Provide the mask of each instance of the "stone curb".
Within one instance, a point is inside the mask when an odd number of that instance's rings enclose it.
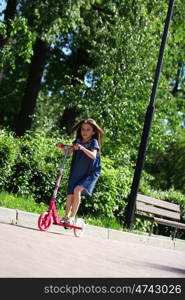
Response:
[[[86,224],[86,230],[85,235],[88,236],[96,237],[111,240],[115,240],[125,242],[138,243],[146,245],[155,246],[174,250],[185,251],[185,241],[178,239],[173,240],[169,237],[154,235],[150,236],[147,234],[141,234],[126,232],[118,230],[96,226]],[[38,229],[38,222],[39,214],[27,212],[21,210],[13,209],[2,207],[0,207],[0,221],[5,223],[14,224],[31,228]],[[61,233],[61,226],[52,225],[48,231],[51,232]]]

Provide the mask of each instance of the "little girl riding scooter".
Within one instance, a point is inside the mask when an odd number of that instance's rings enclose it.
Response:
[[[91,196],[96,183],[99,177],[101,172],[100,149],[103,139],[104,133],[95,120],[91,119],[84,119],[77,124],[73,127],[72,132],[76,131],[76,138],[73,144],[73,153],[67,190],[66,212],[65,216],[61,220],[62,223],[73,225],[75,222],[75,217],[77,213],[81,200],[81,195],[87,195]],[[61,142],[55,145],[60,148],[65,151],[61,146]]]

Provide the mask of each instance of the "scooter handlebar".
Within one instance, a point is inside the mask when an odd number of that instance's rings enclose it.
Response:
[[[54,145],[57,147],[63,149],[65,148],[65,145],[61,143],[58,143]]]
[[[80,150],[80,145],[65,145],[61,143],[57,143],[55,146],[62,149],[65,149],[66,146],[70,147],[70,150],[74,151],[75,149],[77,150]],[[79,148],[76,149],[76,148],[77,146]]]

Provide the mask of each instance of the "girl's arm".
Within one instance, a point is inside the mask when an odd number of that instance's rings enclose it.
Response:
[[[97,151],[98,150],[94,149],[92,151],[87,149],[81,145],[77,144],[79,145],[73,147],[75,148],[73,149],[78,150],[82,150],[86,155],[92,159],[96,159]]]

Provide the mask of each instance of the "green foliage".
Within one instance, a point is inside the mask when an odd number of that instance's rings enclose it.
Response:
[[[10,177],[12,174],[12,167],[15,165],[16,161],[19,151],[19,143],[12,134],[7,132],[7,131],[3,129],[1,130],[0,131],[0,189],[7,189],[7,182],[9,181]]]
[[[30,195],[34,197],[38,202],[42,201],[47,203],[51,195],[55,180],[56,175],[56,171],[59,167],[60,162],[61,158],[61,154],[55,146],[54,139],[45,137],[44,134],[35,132],[33,135],[31,133],[27,133],[24,137],[20,139],[20,151],[17,157],[16,163],[12,167],[12,172],[9,183],[8,189],[14,193],[25,195]],[[59,194],[59,199],[64,191],[62,188]]]
[[[126,200],[128,196],[130,186],[132,178],[132,171],[126,166],[124,166],[124,160],[121,165],[116,167],[114,165],[114,161],[106,157],[102,157],[102,173],[94,190],[93,197],[88,197],[82,201],[82,210],[88,214],[89,212],[93,215],[99,214],[97,215],[107,216],[111,218],[115,217],[122,219],[124,218],[124,212],[126,204]]]
[[[58,120],[62,116],[65,109],[72,108],[79,110],[79,118],[90,116],[97,119],[106,132],[107,140],[107,146],[106,153],[119,159],[123,151],[135,158],[147,106],[149,102],[154,74],[157,62],[161,36],[164,28],[164,23],[167,11],[168,3],[161,0],[153,6],[150,1],[121,1],[117,2],[113,1],[97,1],[89,10],[81,9],[81,17],[84,21],[77,31],[56,40],[53,44],[50,62],[45,72],[46,86],[40,95],[37,106],[37,120],[43,117],[43,107],[52,111],[48,118],[52,118],[58,113]],[[180,55],[183,51],[178,49],[178,42],[176,38],[183,30],[178,19],[178,15],[183,16],[181,0],[175,5],[174,14],[169,33],[169,40],[163,65],[163,71],[157,92],[156,105],[150,140],[150,151],[160,150],[164,151],[171,138],[168,130],[175,132],[182,122],[183,117],[178,114],[179,107],[184,108],[183,97],[179,97],[177,102],[174,101],[171,91],[176,71],[177,61],[183,62]],[[49,97],[47,93],[48,89],[53,92]],[[69,49],[67,53],[62,49]],[[175,55],[178,50],[179,56]]]
[[[165,152],[159,151],[160,150],[150,153],[150,157],[148,158],[146,168],[147,172],[152,173],[154,178],[153,182],[153,186],[157,188],[166,189],[170,189],[168,188],[173,187],[177,190],[181,190],[184,194],[185,190],[185,176],[184,172],[185,158],[185,136],[184,127],[178,131],[176,136],[171,137],[171,140],[166,146]]]
[[[56,2],[55,0],[51,0],[43,1],[35,0],[37,1],[25,1],[21,8],[22,13],[29,19],[32,18],[30,25],[32,28],[40,37],[42,39],[49,42],[54,42],[56,38],[71,31],[76,30],[78,26],[83,23],[83,18],[81,18],[81,9],[83,8],[86,10],[90,9],[91,5],[91,0],[70,0],[60,1]]]
[[[57,4],[55,0],[39,1],[22,1],[17,8],[15,19],[9,19],[7,23],[4,21],[0,22],[0,38],[5,40],[4,46],[0,50],[0,68],[9,65],[14,70],[21,56],[22,59],[22,63],[30,63],[33,52],[33,45],[36,38],[37,37],[49,43],[53,42],[62,35],[76,30],[78,26],[83,24],[83,18],[81,18],[81,9],[89,10],[91,6],[91,0],[72,0],[58,1]]]
[[[19,17],[14,20],[10,20],[8,24],[4,23],[0,23],[0,32],[1,38],[5,40],[7,39],[9,41],[4,43],[6,44],[0,50],[0,67],[2,67],[6,65],[7,64],[11,66],[11,68],[15,69],[16,65],[16,59],[21,57],[23,62],[28,63],[30,62],[33,53],[32,49],[33,45],[33,35],[28,26],[27,21],[28,20],[23,17]],[[9,33],[10,30],[10,35]]]

